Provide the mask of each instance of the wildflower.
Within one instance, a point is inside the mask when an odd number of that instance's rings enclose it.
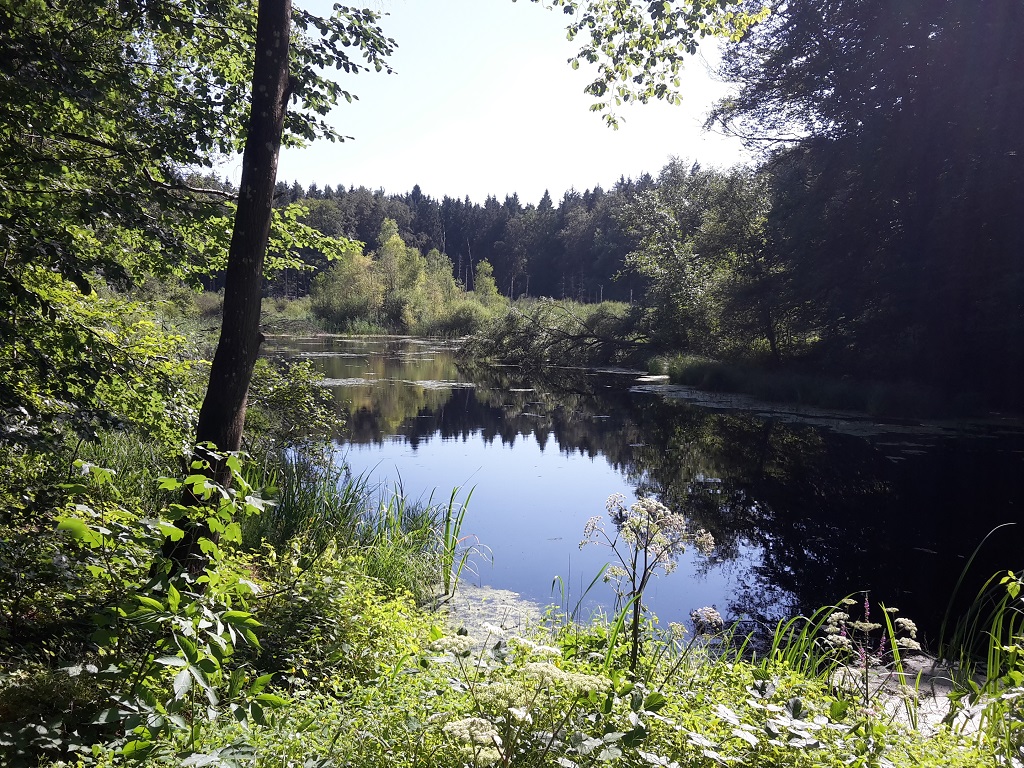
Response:
[[[697,634],[713,634],[720,631],[724,628],[724,621],[721,615],[714,606],[705,606],[691,612],[690,617],[694,625]]]
[[[700,529],[694,538],[694,544],[698,551],[705,555],[710,555],[714,550],[716,544],[713,535],[708,531],[704,529]]]
[[[485,719],[477,717],[470,717],[448,723],[441,730],[458,740],[466,743],[478,745],[501,745],[500,736],[492,723]]]
[[[612,565],[607,567],[602,578],[606,583],[610,581],[620,581],[627,576],[626,570],[620,566]]]
[[[488,635],[500,638],[504,638],[507,632],[501,627],[488,622],[483,622],[481,626],[488,634]]]
[[[881,624],[865,621],[855,621],[849,624],[854,631],[865,633],[869,633],[881,628]]]
[[[614,493],[607,498],[606,505],[606,511],[611,516],[618,514],[624,514],[625,510],[624,504],[625,498],[621,493]]]
[[[896,644],[897,646],[906,650],[919,651],[921,650],[921,646],[918,641],[909,637],[904,637],[896,639]]]
[[[895,620],[894,625],[897,630],[901,630],[909,635],[910,638],[915,638],[916,640],[918,629],[915,622],[907,618],[901,617]]]
[[[533,718],[526,706],[522,707],[510,707],[507,709],[513,720],[528,724],[532,724]]]
[[[476,688],[476,699],[480,706],[489,711],[499,712],[514,708],[520,708],[525,706],[531,697],[531,693],[521,681],[501,681],[488,684],[482,684]]]
[[[549,685],[557,681],[563,681],[566,677],[566,673],[549,662],[530,662],[525,665],[524,670],[527,675],[531,677],[537,678],[542,685]]]
[[[518,637],[510,638],[510,643],[520,647],[529,654],[539,656],[556,658],[561,656],[562,652],[560,648],[536,643],[526,638]]]
[[[501,754],[497,749],[490,747],[486,747],[477,750],[474,755],[474,764],[478,766],[489,766],[501,761]]]
[[[608,679],[601,676],[578,673],[566,673],[564,680],[565,686],[572,692],[577,695],[582,695],[596,691],[603,691],[608,689],[610,684]]]
[[[475,639],[467,635],[456,635],[454,636],[445,636],[431,642],[427,647],[431,651],[443,653],[448,653],[458,656],[464,656],[471,652],[478,642]]]
[[[841,611],[834,611],[827,619],[823,628],[826,634],[836,634],[845,630],[846,625],[849,621],[850,617],[848,613]]]
[[[849,638],[841,634],[830,634],[826,636],[825,641],[828,645],[837,650],[852,650],[852,644]]]
[[[669,622],[669,631],[673,639],[682,639],[688,632],[686,628],[683,624],[675,622]]]
[[[580,549],[590,543],[595,543],[595,535],[598,533],[604,533],[603,521],[601,516],[591,516],[588,520],[584,527],[583,538],[579,545]]]

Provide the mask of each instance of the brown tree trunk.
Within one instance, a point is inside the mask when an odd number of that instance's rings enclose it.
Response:
[[[243,155],[240,188],[225,278],[222,330],[211,368],[209,382],[199,416],[196,444],[212,443],[221,452],[240,450],[246,411],[248,388],[263,337],[259,329],[264,261],[269,239],[278,159],[289,95],[289,44],[291,20],[291,0],[259,0],[251,112]],[[186,535],[177,542],[166,541],[162,553],[171,559],[175,572],[201,573],[207,563],[198,546],[200,537],[213,538],[205,523],[185,524]],[[226,485],[230,480],[229,470],[215,462],[210,472],[214,480]]]

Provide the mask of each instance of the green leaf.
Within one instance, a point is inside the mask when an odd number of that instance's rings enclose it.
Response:
[[[175,675],[173,683],[174,697],[182,700],[192,687],[193,676],[190,673],[189,669],[185,668]]]
[[[268,727],[268,723],[262,708],[257,702],[254,701],[249,704],[249,710],[251,719],[258,724],[264,727]]]
[[[650,694],[644,699],[642,709],[648,712],[657,712],[667,705],[669,699],[660,693],[656,692]]]
[[[243,611],[230,610],[221,614],[221,617],[224,622],[234,625],[239,625],[253,627],[258,627],[263,625],[253,617],[251,613]]]
[[[184,531],[173,524],[160,521],[157,524],[161,534],[172,541],[178,541],[182,539],[184,535]]]
[[[256,679],[250,687],[249,690],[250,695],[255,695],[259,693],[269,684],[273,677],[273,673],[269,673],[261,676]]]
[[[646,728],[639,726],[627,732],[622,735],[621,740],[622,745],[628,748],[634,748],[640,746],[644,741],[648,734]]]
[[[177,612],[180,605],[181,599],[180,593],[173,584],[170,584],[168,590],[168,607],[171,612]]]
[[[255,700],[262,704],[266,704],[275,709],[285,707],[289,705],[289,700],[277,695],[264,693],[255,697]]]
[[[62,517],[58,519],[58,530],[64,530],[75,539],[83,541],[92,548],[96,548],[102,544],[102,537],[90,528],[85,522],[78,518],[70,517]]]
[[[155,663],[163,666],[174,667],[182,667],[187,665],[186,661],[180,657],[174,656],[162,656],[155,659]]]
[[[182,651],[190,664],[196,664],[199,657],[197,647],[194,641],[189,638],[179,634],[174,636],[175,642]]]
[[[247,627],[242,627],[242,633],[250,645],[260,650],[262,649],[258,639],[256,635]]]
[[[242,464],[238,456],[234,454],[229,454],[225,460],[225,466],[231,471],[233,475],[238,476],[242,475]]]
[[[836,721],[840,721],[845,717],[851,705],[847,701],[835,700],[830,706],[829,715],[831,720]]]
[[[148,608],[155,611],[164,611],[165,607],[163,603],[151,597],[144,595],[137,595],[136,598],[139,604],[140,608]]]
[[[123,756],[135,759],[140,759],[146,756],[153,748],[153,742],[145,739],[136,739],[128,742],[122,747],[121,752]]]

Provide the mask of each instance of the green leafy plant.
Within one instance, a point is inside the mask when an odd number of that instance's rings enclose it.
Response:
[[[233,545],[240,541],[239,515],[258,513],[265,503],[242,476],[243,456],[208,452],[212,460],[222,461],[232,474],[232,486],[228,489],[208,479],[206,460],[195,461],[185,479],[163,478],[160,487],[179,495],[184,488],[201,507],[170,503],[165,516],[141,519],[116,503],[117,493],[111,471],[78,460],[83,480],[65,485],[67,492],[84,497],[59,518],[57,527],[77,545],[74,560],[106,594],[107,605],[94,615],[95,629],[91,636],[93,661],[66,666],[63,671],[70,678],[85,678],[108,698],[105,708],[67,711],[57,719],[29,724],[4,737],[26,761],[37,751],[92,752],[91,743],[102,743],[127,758],[152,754],[198,755],[197,727],[226,713],[239,720],[266,723],[264,710],[282,706],[286,701],[264,690],[273,675],[267,674],[250,681],[245,669],[231,665],[238,644],[260,645],[254,630],[260,624],[245,607],[260,588],[233,564]],[[185,534],[175,521],[200,517],[213,537],[201,540],[202,549],[216,566],[194,581],[184,577],[168,579],[163,568],[146,569],[165,537],[176,539]],[[113,501],[103,498],[102,488]]]

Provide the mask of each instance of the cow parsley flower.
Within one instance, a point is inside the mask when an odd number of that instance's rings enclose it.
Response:
[[[706,606],[696,609],[690,613],[690,617],[694,624],[697,634],[713,634],[721,631],[724,627],[724,621],[721,615],[714,606]]]

